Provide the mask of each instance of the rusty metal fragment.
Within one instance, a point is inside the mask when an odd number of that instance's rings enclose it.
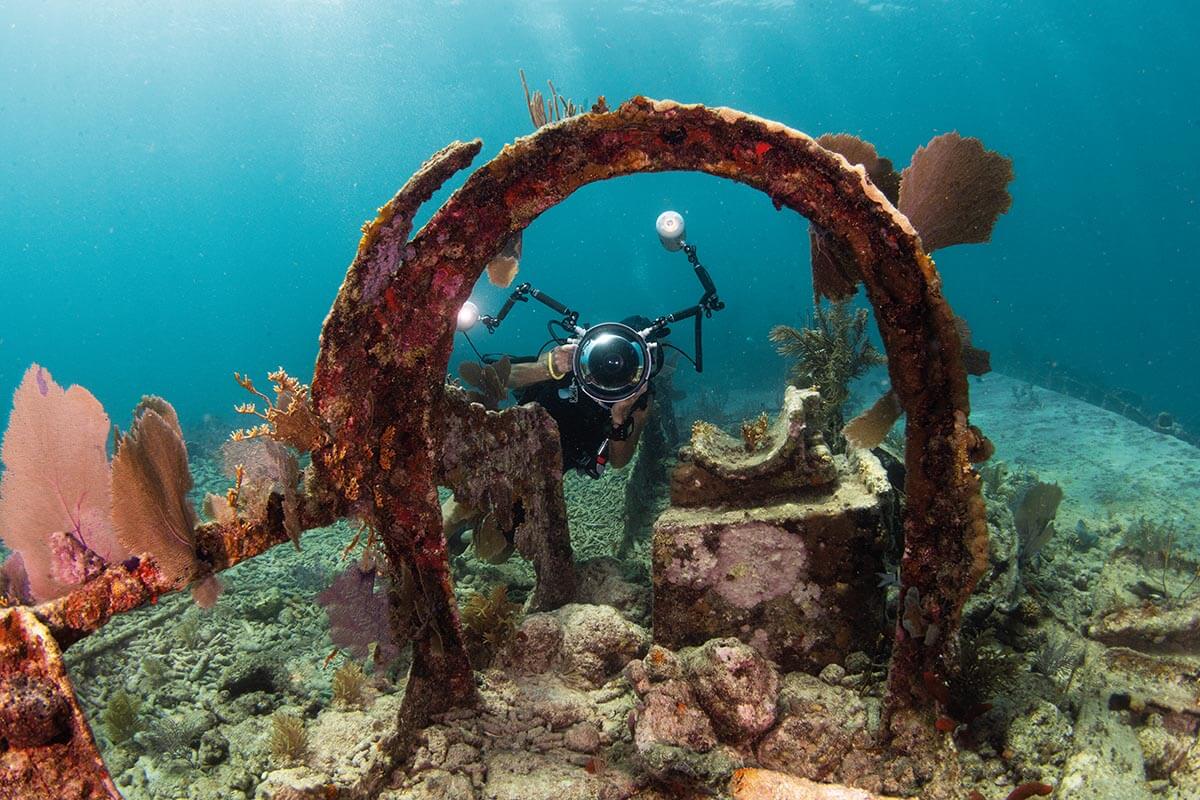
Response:
[[[117,799],[121,798],[107,771],[67,675],[58,646],[49,630],[25,606],[0,610],[0,798],[28,800],[84,800]]]
[[[556,424],[547,411],[534,403],[497,412],[469,400],[464,390],[447,385],[439,417],[441,444],[438,483],[454,490],[456,501],[492,515],[501,532],[514,531],[516,550],[533,564],[537,580],[530,608],[537,610],[552,610],[574,599],[576,576],[572,554],[562,482],[561,451]]]

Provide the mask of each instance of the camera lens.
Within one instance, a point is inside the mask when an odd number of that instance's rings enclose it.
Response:
[[[630,341],[614,334],[607,334],[598,337],[588,354],[587,364],[589,373],[597,384],[606,388],[618,388],[628,385],[635,377],[637,370],[637,352]]]
[[[589,330],[579,342],[575,357],[575,372],[581,388],[588,395],[603,402],[615,402],[634,393],[646,379],[650,360],[649,347],[637,331],[621,323],[604,323]]]

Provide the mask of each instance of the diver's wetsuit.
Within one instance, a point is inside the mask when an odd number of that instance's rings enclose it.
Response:
[[[585,469],[593,465],[598,451],[611,430],[611,412],[581,392],[576,403],[560,396],[559,390],[569,388],[572,380],[569,376],[559,381],[544,381],[513,391],[518,404],[535,402],[544,407],[558,425],[562,451],[564,472],[579,467]],[[647,408],[653,388],[651,383],[645,392],[638,400],[631,411]]]

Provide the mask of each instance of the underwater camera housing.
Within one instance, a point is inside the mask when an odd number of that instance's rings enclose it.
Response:
[[[551,337],[542,348],[550,344],[575,344],[571,397],[580,391],[602,405],[609,406],[634,396],[661,368],[663,362],[661,348],[665,346],[678,350],[692,362],[697,372],[702,372],[703,362],[701,320],[725,307],[708,272],[699,262],[695,247],[684,240],[685,227],[683,217],[675,211],[665,211],[657,218],[655,228],[662,246],[670,252],[684,251],[705,293],[695,305],[654,319],[649,326],[639,330],[620,322],[606,322],[591,326],[579,323],[579,313],[526,283],[518,286],[495,316],[480,315],[476,305],[468,300],[458,314],[457,329],[464,334],[480,322],[493,334],[515,305],[532,297],[561,315],[561,319],[549,322]],[[670,333],[668,325],[689,318],[694,318],[694,358],[668,343],[659,341]],[[556,325],[566,336],[554,333]]]
[[[578,339],[573,358],[573,372],[580,389],[586,394],[601,403],[609,404],[618,402],[636,394],[649,379],[661,369],[662,361],[657,343],[649,342],[644,334],[622,323],[608,322],[591,327]]]

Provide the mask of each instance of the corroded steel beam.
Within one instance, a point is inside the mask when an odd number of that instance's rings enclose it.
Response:
[[[61,652],[52,635],[27,607],[0,609],[0,798],[17,800],[119,800],[120,796],[107,771],[64,668]]]

